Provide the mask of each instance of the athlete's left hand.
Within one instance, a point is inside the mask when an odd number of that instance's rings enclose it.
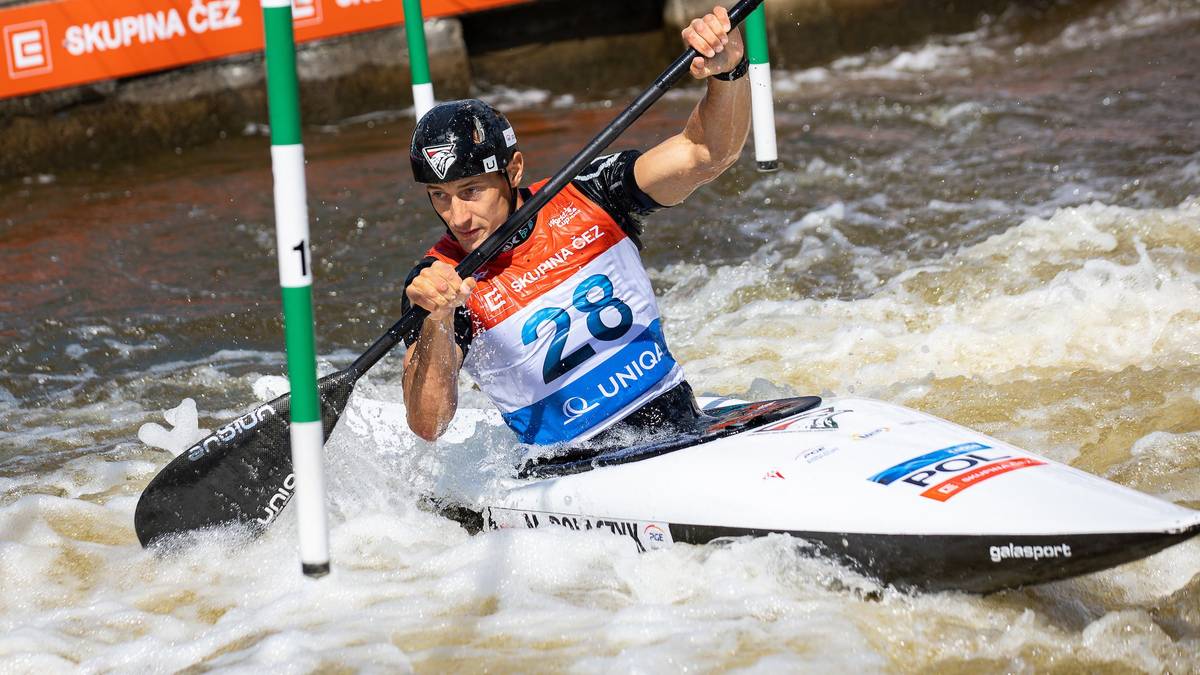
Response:
[[[690,68],[691,75],[697,79],[703,79],[715,74],[727,72],[733,69],[741,60],[744,53],[744,48],[740,31],[733,30],[727,11],[722,7],[716,6],[711,13],[693,20],[681,33],[686,46],[694,48],[702,55],[693,59]]]

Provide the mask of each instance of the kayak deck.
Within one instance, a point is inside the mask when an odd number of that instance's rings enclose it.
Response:
[[[801,397],[732,405],[704,412],[693,429],[674,434],[660,441],[626,447],[600,448],[581,447],[568,449],[556,455],[529,460],[518,469],[517,478],[545,478],[565,476],[603,467],[638,461],[714,441],[770,424],[817,407],[822,399],[816,396]]]

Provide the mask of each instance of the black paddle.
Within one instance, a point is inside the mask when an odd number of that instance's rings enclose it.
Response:
[[[135,512],[135,530],[143,547],[164,536],[235,522],[259,531],[269,525],[289,501],[294,489],[289,431],[290,394],[285,394],[226,424],[165,466],[143,491]],[[457,275],[466,279],[493,258],[522,225],[528,221],[684,75],[699,52],[689,47],[640,95],[477,248],[456,267]],[[347,368],[318,381],[325,438],[330,434],[346,406],[356,381],[413,330],[419,327],[429,312],[414,306]],[[736,28],[763,0],[741,0],[729,12],[730,23]]]

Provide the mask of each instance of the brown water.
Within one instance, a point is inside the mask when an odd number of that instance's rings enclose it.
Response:
[[[171,455],[136,441],[138,428],[190,397],[198,402],[200,427],[212,427],[259,396],[283,369],[267,140],[252,129],[244,137],[133,164],[87,168],[0,187],[0,671],[332,668],[436,671],[924,670],[1200,671],[1200,542],[1090,577],[982,598],[955,594],[902,595],[797,552],[787,539],[771,539],[633,555],[619,542],[544,531],[467,537],[457,526],[415,509],[415,495],[432,486],[491,490],[510,449],[503,432],[466,422],[438,447],[415,441],[398,420],[397,364],[390,358],[373,371],[329,446],[335,575],[315,585],[298,578],[289,521],[254,543],[217,535],[163,560],[141,552],[130,527],[137,494]],[[649,220],[645,257],[660,294],[674,351],[698,390],[760,398],[789,393],[858,394],[911,405],[1180,504],[1200,504],[1200,4],[1128,0],[1067,12],[996,17],[972,33],[842,59],[812,70],[775,73],[782,172],[756,174],[751,156],[686,202]],[[319,349],[325,369],[343,366],[398,317],[402,276],[441,230],[422,193],[408,182],[405,153],[411,122],[402,110],[307,130]],[[548,175],[612,117],[633,92],[613,91],[566,97],[493,90],[480,93],[508,110],[536,176]],[[698,92],[684,88],[661,102],[616,145],[643,148],[680,128]],[[463,392],[468,406],[487,407],[474,392]]]

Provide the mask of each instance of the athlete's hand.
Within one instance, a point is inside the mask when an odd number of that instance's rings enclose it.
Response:
[[[475,278],[462,279],[457,275],[453,266],[441,261],[436,261],[421,272],[408,287],[406,294],[410,302],[429,311],[430,317],[436,320],[445,320],[451,316],[456,308],[462,306],[476,286]]]
[[[694,48],[702,55],[693,59],[690,68],[691,75],[697,79],[703,79],[712,75],[730,71],[740,62],[744,53],[744,48],[740,32],[733,29],[727,11],[722,7],[716,6],[711,13],[693,20],[682,32],[683,42],[689,47]]]

